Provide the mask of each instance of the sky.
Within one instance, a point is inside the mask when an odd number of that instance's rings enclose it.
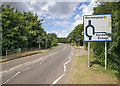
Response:
[[[35,14],[37,14],[39,19],[43,19],[44,21],[42,23],[42,28],[44,28],[44,30],[48,33],[53,33],[57,34],[58,37],[67,37],[67,36],[78,24],[82,24],[83,22],[82,17],[83,19],[83,15],[91,15],[93,12],[93,8],[97,6],[99,4],[94,2],[96,1],[94,0],[90,0],[92,1],[82,2],[57,2],[53,1],[41,2],[37,2],[33,1],[29,2],[5,2],[2,4],[6,3],[4,4],[11,4],[11,7],[17,8],[19,12],[20,11],[33,12]]]

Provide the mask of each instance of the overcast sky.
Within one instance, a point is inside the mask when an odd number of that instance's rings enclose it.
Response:
[[[94,7],[98,5],[95,2],[95,0],[91,0],[90,2],[53,2],[55,1],[47,2],[7,2],[4,4],[11,4],[11,7],[17,8],[20,11],[33,12],[34,14],[38,14],[39,18],[40,19],[44,19],[42,26],[47,33],[56,33],[58,37],[65,37],[73,30],[75,26],[83,22],[82,17],[84,15],[88,15],[92,14],[93,10]]]

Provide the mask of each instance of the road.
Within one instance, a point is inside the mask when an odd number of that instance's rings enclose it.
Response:
[[[50,85],[59,84],[67,84],[67,80],[68,81],[71,69],[71,67],[74,55],[74,50],[71,46],[60,44],[60,46],[58,48],[42,53],[32,55],[17,59],[2,63],[2,83],[5,84],[52,84]]]

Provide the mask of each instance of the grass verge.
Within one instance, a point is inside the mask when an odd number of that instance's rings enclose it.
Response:
[[[116,71],[110,70],[108,70],[110,69],[106,70],[98,64],[95,64],[91,63],[92,66],[89,68],[88,67],[88,58],[87,60],[88,55],[86,53],[85,55],[77,56],[74,58],[74,64],[72,69],[71,76],[68,82],[68,84],[118,84],[118,79],[115,77]],[[93,58],[91,54],[91,60],[90,58],[91,62],[92,62],[96,60],[94,57]]]
[[[1,59],[0,62],[4,62],[15,59],[22,58],[23,57],[32,55],[40,53],[41,52],[31,52],[27,53],[24,53],[17,56],[12,56],[6,59]],[[46,50],[46,51],[54,49],[58,47],[59,45],[55,46],[54,46],[47,49],[43,49],[43,51]]]

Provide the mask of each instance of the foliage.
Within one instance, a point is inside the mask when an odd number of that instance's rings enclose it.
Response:
[[[48,33],[47,35],[48,43],[48,47],[55,46],[58,44],[57,35],[54,33]]]
[[[74,29],[67,37],[68,41],[72,42],[71,43],[75,42],[73,43],[77,43],[76,39],[79,34],[80,36],[81,42],[80,40],[81,44],[83,42],[83,38],[82,34],[83,30],[83,24],[78,24],[80,25],[77,25]]]
[[[102,4],[94,8],[94,10],[93,14],[112,14],[112,26],[113,30],[112,33],[113,31],[112,36],[112,42],[108,42],[108,67],[115,70],[119,70],[118,69],[120,65],[120,51],[119,53],[120,49],[120,2],[108,2],[104,4]],[[94,48],[94,53],[97,59],[100,61],[101,65],[104,65],[104,42],[93,42],[92,45],[93,50]]]
[[[22,48],[27,48],[38,47],[37,39],[38,37],[42,37],[43,40],[42,41],[41,47],[43,48],[46,46],[44,46],[46,42],[45,37],[46,39],[47,35],[43,28],[41,27],[42,23],[40,22],[44,20],[40,19],[42,20],[38,19],[38,18],[37,14],[34,14],[30,12],[24,12],[26,11],[20,12],[16,9],[10,7],[10,5],[2,5],[2,37],[3,35],[2,40],[2,45],[3,55],[4,55],[6,50],[10,50],[11,51],[15,49]],[[52,42],[51,40],[50,43]],[[55,33],[54,35],[56,35]],[[51,39],[53,39],[52,37]]]
[[[57,38],[59,43],[68,43],[68,39],[66,38]]]

